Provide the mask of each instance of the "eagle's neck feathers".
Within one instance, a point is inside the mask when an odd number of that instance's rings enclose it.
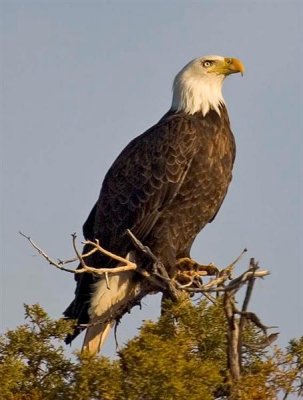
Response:
[[[222,86],[224,78],[223,76],[213,75],[206,76],[201,79],[201,78],[187,76],[183,73],[179,73],[175,78],[173,86],[173,97],[171,109],[173,111],[182,111],[191,115],[197,112],[202,112],[204,117],[210,110],[215,110],[220,116],[220,106],[225,104],[222,94]]]

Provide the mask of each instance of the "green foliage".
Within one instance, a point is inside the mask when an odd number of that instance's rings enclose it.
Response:
[[[38,399],[42,398],[53,399],[66,399],[66,384],[69,380],[71,375],[72,364],[64,355],[63,347],[56,344],[58,341],[62,341],[65,335],[70,329],[69,324],[63,320],[54,321],[50,319],[40,306],[36,305],[32,306],[25,305],[25,318],[30,322],[20,326],[15,330],[9,330],[0,340],[0,373],[3,378],[0,384],[0,390],[5,399]]]
[[[97,399],[108,400],[123,399],[122,382],[122,375],[119,363],[119,361],[112,361],[106,357],[98,356],[92,356],[86,353],[77,353],[77,361],[74,367],[74,374],[71,380],[70,399],[77,400]]]
[[[303,336],[299,337],[301,338],[291,340],[288,347],[288,358],[286,366],[291,372],[295,372],[293,380],[296,392],[299,396],[303,397]]]
[[[224,322],[220,325],[219,321],[221,317],[219,307],[212,307],[212,312],[202,303],[196,308],[189,302],[185,302],[165,308],[167,313],[157,323],[147,322],[142,328],[139,336],[129,342],[125,349],[120,352],[121,363],[125,377],[124,386],[130,400],[134,400],[142,398],[152,400],[162,399],[173,400],[189,398],[193,400],[198,400],[202,398],[206,400],[213,398],[212,392],[223,383],[223,378],[220,372],[224,367],[226,360],[224,348],[225,339],[224,328]],[[211,336],[208,328],[214,321],[219,316],[214,334]],[[204,324],[200,323],[203,318]]]
[[[64,320],[52,321],[39,305],[25,306],[26,323],[8,332],[0,338],[0,391],[2,400],[135,400],[206,400],[219,399],[227,395],[229,399],[236,398],[243,400],[265,400],[276,399],[279,391],[283,392],[286,396],[291,393],[303,394],[303,337],[292,340],[285,351],[275,347],[271,351],[246,349],[244,356],[244,367],[242,376],[238,383],[230,386],[226,355],[226,324],[221,301],[214,305],[202,300],[197,306],[186,299],[177,304],[167,303],[165,315],[156,322],[145,322],[137,337],[129,341],[114,360],[104,357],[77,353],[73,359],[66,357],[62,343],[63,338],[70,329],[70,324]],[[259,343],[264,336],[252,325],[248,323],[245,332],[243,340],[248,343]]]

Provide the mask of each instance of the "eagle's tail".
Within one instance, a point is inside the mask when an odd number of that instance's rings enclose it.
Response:
[[[82,350],[87,351],[91,354],[95,354],[99,352],[116,320],[124,314],[137,298],[141,298],[141,285],[139,280],[134,279],[134,271],[126,271],[124,272],[110,275],[107,280],[104,278],[100,279],[95,285],[92,296],[89,310],[90,320],[90,325],[87,329],[83,344]]]
[[[97,324],[87,328],[82,348],[82,351],[87,351],[91,354],[97,354],[100,350],[105,342],[108,335],[113,327],[116,321],[112,321],[107,323],[101,324],[103,323],[97,323]],[[92,324],[94,323],[92,320]]]

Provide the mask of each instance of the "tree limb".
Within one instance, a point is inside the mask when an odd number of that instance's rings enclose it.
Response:
[[[74,274],[91,273],[98,276],[104,276],[108,288],[110,288],[108,274],[118,274],[128,271],[135,271],[143,277],[143,284],[145,288],[137,297],[126,304],[122,304],[110,315],[106,316],[107,320],[101,319],[90,324],[81,325],[82,328],[119,319],[125,313],[140,302],[146,293],[153,291],[159,291],[169,295],[172,300],[178,300],[185,295],[200,293],[208,298],[212,303],[216,301],[210,293],[223,294],[223,305],[227,323],[227,351],[228,365],[232,382],[236,382],[241,377],[242,353],[242,347],[253,348],[253,347],[264,348],[271,344],[277,337],[277,333],[267,336],[266,332],[269,327],[265,326],[255,314],[247,311],[254,286],[255,280],[269,275],[269,271],[260,269],[258,263],[252,258],[246,271],[232,279],[234,268],[247,250],[243,250],[239,256],[230,264],[221,270],[216,271],[216,276],[203,284],[202,278],[205,274],[205,270],[197,268],[179,270],[174,277],[170,277],[164,265],[151,249],[139,241],[130,230],[126,231],[136,249],[146,255],[151,261],[151,267],[146,269],[127,259],[102,248],[98,240],[94,241],[87,240],[83,242],[91,249],[87,252],[81,255],[76,246],[76,234],[72,234],[72,243],[76,258],[64,261],[60,260],[55,261],[28,236],[20,232],[48,263],[58,269]],[[242,344],[242,336],[247,319],[265,333],[264,341],[259,344]],[[86,264],[85,259],[98,252],[116,261],[118,266],[112,268],[94,268]],[[239,311],[236,306],[236,294],[246,283],[247,287],[242,306]],[[80,265],[75,269],[67,268],[63,265],[77,261]],[[186,279],[181,280],[183,272]]]
[[[81,268],[71,269],[62,266],[67,263],[61,260],[57,262],[45,253],[31,238],[31,237],[19,232],[22,236],[26,238],[42,257],[47,260],[49,264],[60,270],[74,274],[91,273],[98,275],[103,275],[106,273],[111,274],[115,274],[131,270],[137,270],[137,265],[130,261],[125,258],[118,256],[104,249],[100,246],[98,242],[86,241],[85,240],[84,244],[90,244],[94,249],[83,255],[80,255],[76,248],[75,244],[76,234],[72,234],[73,240],[74,249],[78,257],[73,261],[80,261]],[[91,267],[86,265],[83,259],[97,251],[100,251],[101,253],[106,255],[118,261],[124,265],[113,268],[97,268]],[[72,262],[69,259],[68,262]]]

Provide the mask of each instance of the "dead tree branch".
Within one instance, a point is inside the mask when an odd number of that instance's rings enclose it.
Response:
[[[224,309],[228,326],[227,335],[227,352],[228,366],[232,383],[238,381],[241,375],[242,363],[242,355],[243,347],[260,350],[264,349],[270,345],[275,341],[279,333],[274,333],[267,336],[267,329],[272,328],[264,325],[256,314],[247,311],[251,297],[255,281],[257,278],[266,276],[270,273],[265,270],[260,270],[257,262],[251,257],[248,270],[230,282],[225,288],[225,292],[223,297],[224,301]],[[255,344],[242,343],[243,332],[245,327],[246,321],[250,321],[252,323],[258,328],[262,330],[264,334],[264,338],[261,343]],[[242,306],[240,312],[236,306],[236,295],[240,289],[244,284],[248,284],[246,290]]]
[[[236,382],[241,377],[242,357],[242,349],[264,349],[276,339],[278,332],[267,336],[267,331],[270,327],[264,325],[256,314],[248,311],[248,307],[256,279],[266,277],[270,271],[260,269],[258,263],[252,258],[246,271],[234,278],[232,277],[235,266],[244,255],[246,248],[241,253],[231,264],[220,270],[213,263],[206,266],[194,263],[188,266],[194,265],[193,269],[184,270],[184,264],[174,277],[169,276],[164,264],[153,253],[150,248],[146,246],[137,239],[129,229],[127,232],[136,250],[143,253],[147,258],[151,260],[150,267],[146,269],[127,259],[102,248],[98,240],[94,241],[87,240],[84,243],[90,250],[81,255],[76,246],[76,234],[72,234],[72,243],[76,258],[56,261],[52,258],[33,241],[30,236],[20,233],[48,263],[58,269],[74,274],[91,273],[97,276],[104,276],[109,287],[108,275],[124,273],[126,271],[135,271],[142,276],[145,289],[131,302],[117,307],[114,314],[107,316],[108,320],[117,320],[125,313],[130,311],[132,307],[139,304],[144,295],[151,292],[162,292],[169,295],[171,299],[175,301],[186,295],[192,295],[200,293],[213,302],[217,301],[211,294],[221,295],[227,323],[227,353],[228,365],[232,382]],[[242,338],[244,329],[248,321],[264,333],[264,340],[256,344],[243,343]],[[97,268],[87,265],[86,261],[92,255],[98,252],[116,261],[118,265],[114,268]],[[236,294],[246,284],[246,290],[242,306],[238,309],[236,305]],[[90,324],[82,325],[83,328],[94,325],[107,322],[107,320],[101,319]],[[77,261],[79,265],[74,269],[64,267],[64,265]],[[201,281],[207,275],[215,275],[206,282]]]
[[[167,290],[171,298],[175,301],[180,298],[180,294],[178,290],[169,276],[162,262],[154,255],[149,247],[143,245],[133,234],[130,230],[126,230],[127,233],[133,242],[136,247],[150,258],[153,262],[152,282],[158,286],[162,286],[162,280],[166,285]],[[160,282],[156,281],[155,283],[155,278],[159,278]]]
[[[250,260],[249,269],[252,273],[251,277],[248,280],[246,292],[244,300],[242,306],[240,319],[239,324],[239,338],[238,342],[239,364],[241,368],[242,362],[242,335],[246,320],[247,320],[247,310],[249,302],[250,301],[254,285],[256,279],[255,274],[259,268],[258,264],[252,257]]]
[[[131,270],[136,270],[137,268],[136,264],[132,262],[125,258],[116,255],[104,249],[99,245],[98,241],[94,242],[90,241],[85,241],[84,244],[89,244],[94,248],[87,253],[81,255],[78,251],[75,244],[76,236],[75,234],[72,234],[73,242],[73,246],[77,256],[77,258],[71,260],[65,261],[59,260],[58,262],[53,259],[32,240],[31,237],[19,232],[22,236],[26,238],[30,243],[37,251],[48,263],[56,268],[61,270],[67,272],[75,274],[90,273],[97,275],[103,275],[107,273],[113,274],[117,274],[123,272]],[[116,260],[124,265],[113,268],[96,268],[85,265],[84,259],[97,251]],[[75,261],[79,261],[82,268],[71,269],[63,267],[64,264],[69,263]]]

